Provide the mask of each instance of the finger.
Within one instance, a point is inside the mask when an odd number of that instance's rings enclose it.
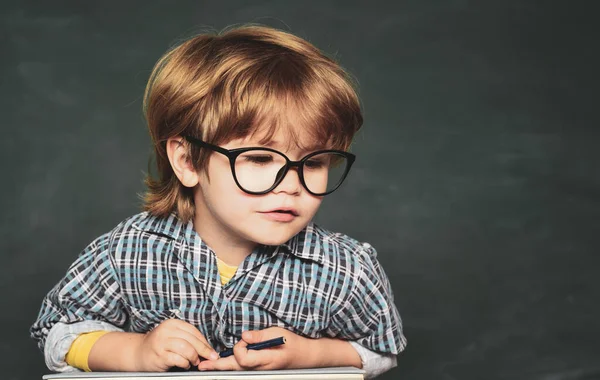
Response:
[[[269,339],[276,338],[280,336],[285,335],[286,330],[279,328],[275,327],[271,327],[266,329],[260,330],[250,330],[242,332],[242,339],[249,344],[254,343],[258,343]]]
[[[189,369],[190,367],[190,361],[178,354],[173,352],[166,351],[164,354],[164,360],[165,364],[169,367],[178,367],[184,369]]]
[[[219,357],[218,353],[209,345],[195,337],[190,334],[184,333],[187,334],[186,340],[193,346],[195,350],[197,355],[203,358],[214,360],[218,359]]]
[[[206,338],[196,327],[189,323],[182,320],[176,319],[171,319],[163,322],[164,325],[168,325],[169,330],[172,332],[175,330],[184,331],[195,337],[201,341],[208,346],[210,346]]]
[[[185,331],[194,336],[204,343],[205,344],[210,347],[210,345],[207,340],[205,336],[194,326],[184,321],[178,320],[176,321],[178,322],[175,326],[179,329]]]
[[[218,359],[218,354],[210,345],[207,340],[200,332],[197,328],[190,324],[186,322],[178,320],[179,323],[175,325],[179,331],[186,335],[178,335],[192,344],[196,351],[198,355],[204,358],[214,360]]]
[[[254,331],[244,331],[242,334],[242,340],[246,342],[248,344],[257,343],[264,339],[262,337],[264,331],[258,330]]]
[[[196,351],[198,356],[208,359],[215,360],[219,358],[218,354],[208,343],[205,339],[201,340],[195,336],[186,331],[181,330],[182,335],[179,335],[184,339],[188,341],[194,348]]]
[[[265,363],[264,362],[265,355],[261,355],[255,350],[247,350],[247,342],[241,341],[233,347],[233,351],[236,361],[242,368],[247,369],[253,369]]]
[[[171,326],[172,327],[169,331],[169,338],[178,338],[184,340],[188,342],[193,346],[196,351],[196,355],[200,356],[200,357],[214,360],[218,358],[218,353],[209,345],[204,337],[198,331],[198,333],[202,338],[202,340],[198,338],[196,334],[190,333],[189,328],[184,326],[184,324],[187,325],[193,329],[195,329],[194,327],[182,321],[178,321],[179,323],[172,323]]]
[[[196,350],[192,344],[186,340],[176,337],[171,337],[166,340],[165,346],[165,350],[176,354],[186,359],[192,365],[196,365],[200,363],[200,359]]]
[[[225,358],[221,358],[217,360],[203,361],[198,365],[198,369],[202,371],[208,371],[206,370],[213,371],[232,371],[236,370],[238,371],[243,369],[237,362],[234,356],[232,356]]]

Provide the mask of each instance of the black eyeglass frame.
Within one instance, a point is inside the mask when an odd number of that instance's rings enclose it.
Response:
[[[299,161],[290,160],[285,154],[274,149],[266,147],[248,147],[232,149],[228,149],[217,146],[187,135],[184,138],[189,142],[195,145],[209,149],[224,155],[229,159],[232,175],[237,186],[246,193],[253,195],[263,195],[268,193],[275,189],[283,180],[291,168],[296,167],[299,178],[302,185],[309,193],[315,196],[324,196],[330,194],[339,188],[349,173],[350,169],[356,158],[355,154],[339,150],[319,150],[311,153],[305,156]],[[256,192],[245,189],[239,182],[236,175],[235,166],[235,162],[238,156],[246,152],[255,150],[268,151],[284,156],[286,163],[283,168],[283,172],[270,188],[264,191]],[[333,189],[322,193],[316,193],[311,191],[305,183],[303,172],[305,162],[315,156],[324,153],[333,153],[338,154],[346,158],[347,164],[344,172],[340,179]]]

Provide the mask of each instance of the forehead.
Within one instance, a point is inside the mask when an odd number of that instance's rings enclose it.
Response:
[[[303,130],[291,132],[292,127],[283,128],[279,128],[272,130],[264,128],[258,128],[247,136],[230,141],[227,145],[231,146],[240,147],[266,146],[283,152],[296,151],[313,151],[328,148],[328,143],[314,139],[309,132]]]
[[[328,127],[322,124],[322,120],[315,120],[304,113],[296,107],[289,106],[279,108],[255,117],[253,125],[248,131],[247,135],[239,140],[244,144],[267,146],[286,151],[298,150],[307,151],[330,148],[331,146],[330,141],[326,138]]]

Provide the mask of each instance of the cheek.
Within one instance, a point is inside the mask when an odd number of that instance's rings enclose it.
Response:
[[[305,209],[304,207],[304,212],[308,214],[312,218],[319,208],[321,204],[323,199],[322,197],[318,197],[308,196],[303,202]]]
[[[228,178],[219,178],[219,180],[212,182],[211,180],[211,196],[214,205],[218,207],[221,212],[226,212],[231,216],[242,216],[256,206],[257,199],[239,189],[233,180]]]

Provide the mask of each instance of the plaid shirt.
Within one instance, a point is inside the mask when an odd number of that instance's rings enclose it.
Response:
[[[86,321],[127,331],[147,332],[166,319],[178,318],[195,325],[217,351],[232,346],[241,338],[242,331],[278,326],[308,338],[335,337],[355,342],[375,352],[398,354],[406,345],[399,314],[393,302],[392,290],[385,274],[377,260],[375,251],[368,243],[360,243],[342,234],[331,233],[312,223],[282,246],[259,246],[240,265],[233,278],[225,286],[221,285],[215,255],[194,230],[192,222],[183,223],[174,215],[161,219],[143,212],[124,221],[110,232],[99,237],[86,248],[68,270],[67,274],[45,297],[37,320],[30,329],[41,350],[55,325],[71,325]]]

